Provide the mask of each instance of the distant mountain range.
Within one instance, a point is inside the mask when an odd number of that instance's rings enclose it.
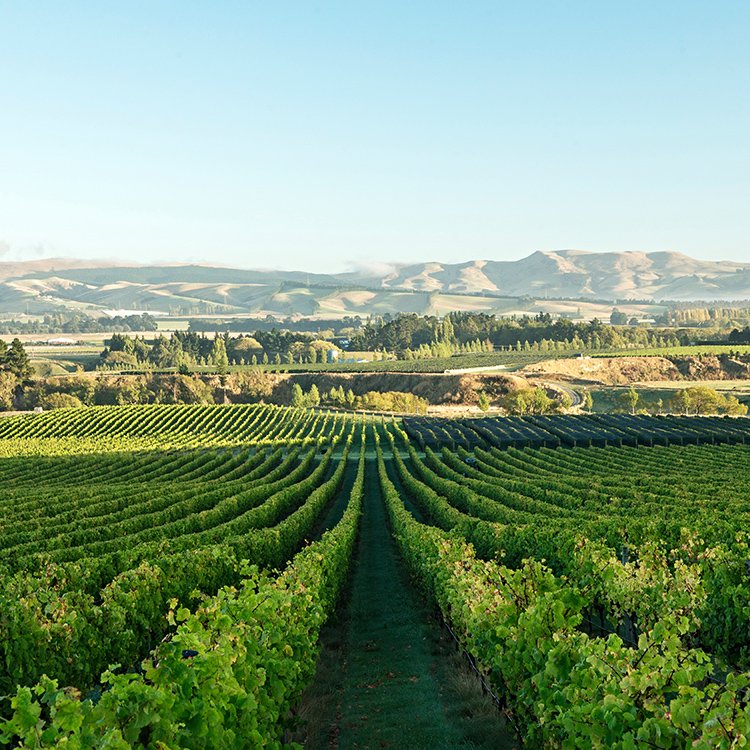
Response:
[[[565,250],[535,253],[518,261],[473,261],[457,264],[433,262],[391,267],[381,272],[364,271],[338,274],[250,270],[204,265],[135,265],[64,259],[54,259],[0,264],[0,313],[29,312],[33,314],[80,307],[90,313],[108,308],[150,310],[186,315],[200,314],[307,315],[335,317],[351,314],[382,314],[386,312],[440,312],[449,309],[480,309],[499,312],[514,308],[497,298],[573,298],[661,300],[729,300],[750,299],[750,264],[698,261],[676,252],[595,253]],[[472,302],[469,297],[488,298],[489,303]],[[436,303],[437,296],[449,297]]]
[[[676,252],[635,252],[603,253],[562,250],[536,253],[517,261],[475,261],[459,264],[426,263],[401,267],[384,277],[358,277],[360,281],[379,286],[458,292],[489,292],[510,296],[591,297],[599,299],[619,299],[690,300],[750,298],[750,264],[698,261]]]

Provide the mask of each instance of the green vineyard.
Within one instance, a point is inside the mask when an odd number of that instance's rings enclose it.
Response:
[[[32,748],[294,748],[296,707],[315,678],[323,628],[346,597],[354,570],[365,568],[360,537],[374,525],[394,542],[415,586],[459,641],[507,718],[515,746],[531,748],[744,748],[750,729],[750,506],[750,420],[725,418],[569,417],[457,420],[399,419],[270,406],[157,406],[83,407],[1,420],[0,438],[0,746]],[[359,715],[337,740],[345,748],[355,725],[369,718]],[[371,747],[399,745],[373,734]],[[356,690],[374,690],[390,673]]]
[[[77,411],[60,410],[27,417],[7,418],[0,425],[0,457],[19,455],[59,455],[111,451],[134,451],[242,446],[251,448],[325,443],[342,430],[347,421],[346,416],[273,406],[255,406],[132,405],[120,407],[90,407]]]

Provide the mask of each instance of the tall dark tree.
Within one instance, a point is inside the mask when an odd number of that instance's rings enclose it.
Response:
[[[27,383],[31,381],[35,373],[34,368],[30,365],[27,354],[22,343],[18,338],[14,338],[12,342],[9,350],[7,350],[5,368],[16,376],[21,383]]]
[[[628,320],[626,313],[619,311],[617,307],[614,307],[610,316],[610,324],[619,326],[626,325]]]

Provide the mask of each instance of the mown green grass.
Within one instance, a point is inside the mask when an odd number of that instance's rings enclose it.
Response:
[[[496,707],[481,691],[478,681],[435,618],[433,609],[420,598],[401,562],[389,528],[380,496],[374,460],[368,459],[366,497],[358,550],[353,566],[349,591],[334,620],[323,634],[324,646],[314,683],[307,692],[300,708],[301,727],[294,739],[305,744],[307,750],[335,748],[463,748],[467,750],[501,750],[520,746]]]

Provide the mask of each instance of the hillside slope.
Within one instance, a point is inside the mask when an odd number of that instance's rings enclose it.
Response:
[[[434,262],[388,267],[381,271],[333,274],[241,269],[206,265],[172,265],[150,266],[58,259],[0,264],[0,313],[28,312],[39,314],[67,307],[87,309],[94,314],[103,309],[131,309],[161,311],[179,315],[220,314],[335,317],[406,312],[441,315],[450,310],[476,310],[491,314],[518,310],[508,298],[572,298],[662,300],[750,299],[750,264],[699,261],[675,252],[594,253],[565,250],[553,252],[541,251],[516,261],[479,260],[456,264]]]
[[[750,297],[750,264],[700,261],[675,252],[590,253],[570,250],[551,252],[536,252],[519,261],[477,261],[461,264],[426,263],[402,267],[383,277],[380,282],[383,286],[458,292],[492,292],[508,296],[539,295],[570,297],[586,296],[607,299],[630,298],[645,299],[733,299]],[[377,283],[377,278],[368,278],[369,283]]]

